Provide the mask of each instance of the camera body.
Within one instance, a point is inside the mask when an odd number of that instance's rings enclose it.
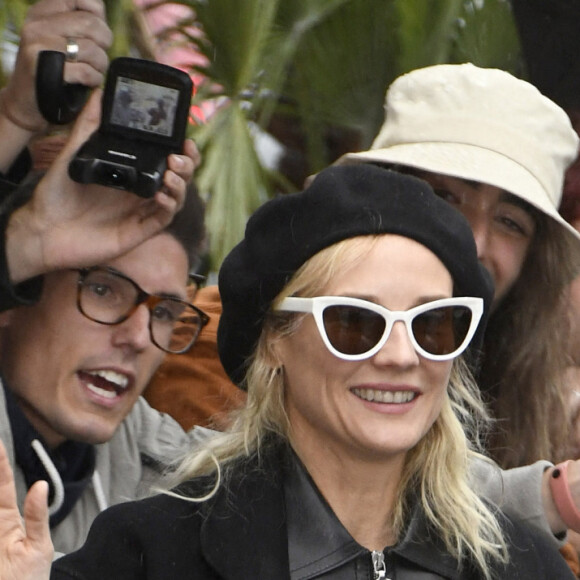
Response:
[[[191,79],[186,73],[173,67],[152,61],[121,56],[111,62],[107,74],[102,104],[102,118],[100,126],[80,149],[69,165],[69,176],[79,183],[95,183],[132,192],[142,197],[151,197],[160,189],[167,164],[167,156],[172,153],[182,153],[191,101],[193,86]]]

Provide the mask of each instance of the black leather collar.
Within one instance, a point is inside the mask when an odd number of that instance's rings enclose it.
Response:
[[[356,543],[340,523],[301,466],[297,471],[297,460],[286,444],[279,443],[262,452],[260,457],[240,461],[232,470],[232,475],[220,488],[215,497],[202,507],[205,517],[201,532],[202,549],[207,560],[222,578],[285,579],[317,577],[341,580],[341,571],[348,575],[343,578],[354,578],[355,568],[359,578],[369,577],[370,552]],[[394,547],[386,550],[389,566],[396,566],[396,580],[443,578],[449,580],[479,577],[470,573],[462,575],[459,571],[457,561],[446,552],[443,545],[427,524],[420,510],[416,509],[411,515],[410,524],[402,541]],[[339,564],[351,561],[354,565],[341,568]],[[361,556],[365,558],[365,564],[361,565]],[[362,572],[362,565],[366,570],[366,576]],[[232,557],[233,545],[236,556]]]
[[[315,578],[332,570],[339,568],[366,553],[370,561],[370,552],[358,544],[343,526],[317,488],[299,459],[295,457],[288,470],[284,483],[285,501],[287,517],[288,545],[291,580]],[[352,572],[349,577],[353,577]]]
[[[360,578],[373,578],[370,551],[357,543],[338,519],[296,455],[292,453],[293,461],[289,462],[284,483],[285,501],[287,517],[288,544],[291,580],[307,580],[313,578],[330,578],[337,580]],[[447,553],[443,545],[429,528],[417,505],[412,512],[409,525],[401,542],[392,547],[385,547],[384,551],[388,578],[395,577],[399,580],[424,578],[425,580],[437,578],[459,579],[458,562]]]

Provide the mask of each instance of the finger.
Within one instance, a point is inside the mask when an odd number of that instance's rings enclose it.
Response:
[[[577,493],[580,493],[580,460],[575,460],[569,464],[568,471],[568,482],[570,486],[574,488]],[[577,503],[580,505],[580,502]]]
[[[107,49],[97,45],[92,39],[75,37],[74,40],[78,46],[77,58],[74,60],[66,61],[65,68],[65,73],[67,68],[73,68],[78,65],[86,65],[93,68],[102,74],[106,72],[109,62]],[[59,42],[63,44],[59,49],[60,52],[66,52],[68,40],[59,38]]]
[[[66,48],[66,38],[84,39],[102,50],[108,50],[113,40],[113,34],[107,23],[91,14],[86,12],[65,13],[57,14],[53,16],[27,22],[22,29],[21,36],[21,44],[36,47],[37,50],[42,49],[64,52]],[[92,48],[88,44],[85,48]]]
[[[102,86],[105,78],[105,74],[108,63],[108,59],[105,52],[99,53],[101,55],[93,54],[91,60],[95,63],[102,60],[104,64],[99,64],[96,66],[84,63],[79,63],[65,62],[64,78],[67,83],[74,84],[80,84],[90,88],[96,88]]]
[[[64,74],[66,82],[83,84],[92,87],[101,86],[109,61],[107,52],[112,42],[113,37],[111,31],[105,22],[89,13],[78,13],[85,15],[76,17],[69,14],[60,14],[55,17],[29,23],[22,29],[21,42],[18,57],[21,70],[24,66],[30,71],[29,74],[33,79],[39,52],[43,50],[52,50],[60,52],[66,52],[67,46],[67,38],[74,38],[78,46],[78,54],[75,63],[66,62]]]
[[[101,86],[103,82],[109,62],[106,50],[98,46],[91,40],[76,39],[79,47],[78,58],[76,62],[65,62],[64,73],[64,78],[67,83],[78,83],[92,88]],[[66,47],[66,41],[63,37],[55,36],[50,38],[37,36],[34,41],[22,46],[20,60],[27,64],[30,78],[34,79],[38,55],[41,50],[52,50],[65,53]]]
[[[77,10],[81,10],[93,13],[103,19],[106,19],[106,12],[103,0],[40,0],[29,8],[27,15],[27,20],[42,18],[56,13],[73,11]]]
[[[195,167],[194,161],[190,157],[183,155],[171,154],[168,158],[168,168],[180,177],[186,182],[190,181],[193,175]]]
[[[184,149],[183,153],[192,159],[195,168],[199,167],[201,163],[201,155],[195,143],[192,139],[186,139],[184,143]]]
[[[0,439],[0,507],[4,509],[8,508],[12,508],[16,506],[16,494],[14,482],[13,472],[9,462],[7,452],[3,442]]]
[[[33,547],[44,550],[50,550],[51,546],[49,523],[48,504],[48,483],[45,481],[37,481],[30,489],[25,499],[23,507],[23,514],[27,538]]]
[[[165,172],[164,177],[163,186],[161,192],[171,199],[175,201],[175,211],[178,211],[183,206],[186,193],[187,185],[184,179],[172,171],[169,170]],[[163,206],[167,208],[169,206],[165,205],[167,202],[166,200]]]
[[[45,27],[44,34],[59,38],[61,43],[61,52],[64,48],[66,43],[66,38],[85,39],[92,41],[98,46],[105,50],[109,48],[113,40],[113,34],[107,22],[88,12],[82,11],[78,11],[71,13],[60,13],[32,23],[28,26],[34,30],[41,26]]]
[[[68,163],[81,146],[99,126],[101,114],[101,103],[102,91],[99,89],[95,89],[90,96],[89,99],[74,124],[69,138],[62,151],[55,161],[55,171],[61,171],[59,167],[64,163]]]
[[[183,206],[184,198],[179,201],[169,193],[162,190],[155,193],[154,199],[155,207],[144,208],[140,218],[141,226],[146,235],[150,236],[168,226],[179,209]]]

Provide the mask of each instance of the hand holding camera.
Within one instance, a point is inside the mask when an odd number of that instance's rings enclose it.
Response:
[[[192,139],[186,139],[182,151],[167,158],[168,169],[163,177],[162,185],[153,197],[146,198],[93,183],[83,184],[70,180],[67,170],[78,151],[98,129],[101,122],[102,90],[93,93],[75,122],[68,140],[44,177],[38,183],[30,181],[25,187],[34,189],[31,200],[11,214],[6,235],[6,252],[11,282],[16,284],[48,271],[97,264],[127,252],[140,243],[165,228],[183,205],[189,181],[200,158]]]
[[[182,153],[185,137],[193,86],[190,76],[178,69],[156,62],[126,57],[121,57],[112,61],[109,68],[102,103],[102,120],[98,129],[80,149],[69,165],[69,176],[79,183],[95,183],[132,192],[142,197],[152,197],[161,187],[169,153]]]

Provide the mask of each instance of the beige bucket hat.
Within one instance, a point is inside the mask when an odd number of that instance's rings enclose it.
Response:
[[[370,163],[399,164],[428,171],[485,183],[501,188],[525,200],[558,222],[579,243],[580,235],[558,213],[565,171],[576,158],[579,140],[565,111],[543,95],[532,85],[502,70],[480,68],[470,64],[438,65],[415,70],[396,79],[388,89],[385,104],[385,121],[370,150],[343,155],[335,164]]]

